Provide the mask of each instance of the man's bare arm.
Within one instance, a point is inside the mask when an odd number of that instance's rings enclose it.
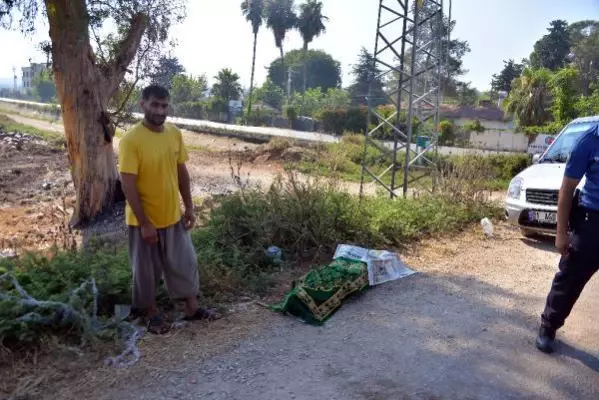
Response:
[[[178,170],[177,168],[178,175],[178,179],[179,191],[181,194],[186,210],[193,211],[193,203],[191,193],[191,189],[189,173],[185,163],[181,163],[183,164],[178,164]]]
[[[559,195],[557,219],[557,229],[558,233],[567,233],[568,229],[569,219],[572,208],[572,203],[575,190],[580,181],[580,180],[564,177],[563,180]]]
[[[140,197],[136,185],[137,175],[125,173],[121,173],[121,177],[122,187],[127,200],[137,219],[140,225],[147,225],[149,221],[143,209]]]

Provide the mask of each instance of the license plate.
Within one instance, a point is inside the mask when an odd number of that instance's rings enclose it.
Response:
[[[529,220],[532,221],[543,223],[556,224],[557,222],[557,214],[554,212],[531,211],[530,211],[529,212]]]

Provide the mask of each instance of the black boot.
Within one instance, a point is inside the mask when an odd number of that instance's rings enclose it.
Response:
[[[541,351],[549,354],[554,352],[554,346],[556,331],[543,326],[540,327],[539,333],[536,339],[536,347]]]

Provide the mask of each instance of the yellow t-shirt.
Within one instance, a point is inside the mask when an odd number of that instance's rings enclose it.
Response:
[[[179,197],[178,178],[178,164],[184,163],[189,159],[180,130],[173,125],[165,124],[163,132],[154,132],[138,122],[119,143],[119,172],[137,175],[137,187],[145,214],[152,224],[157,228],[164,228],[176,224],[181,218],[181,209]],[[128,203],[126,209],[126,223],[131,226],[139,226],[137,219]]]

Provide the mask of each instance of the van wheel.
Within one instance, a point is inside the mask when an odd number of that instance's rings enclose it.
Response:
[[[536,232],[526,229],[521,229],[521,234],[526,238],[534,238],[538,237],[538,234]]]

